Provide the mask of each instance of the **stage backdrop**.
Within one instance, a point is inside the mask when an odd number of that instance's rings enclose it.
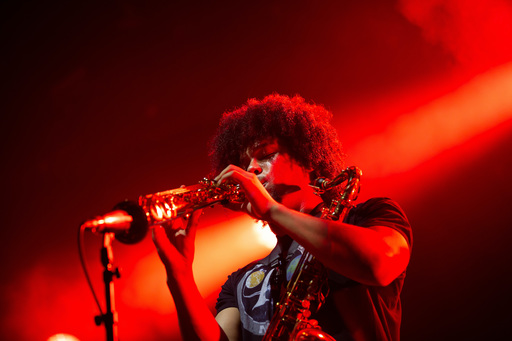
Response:
[[[1,66],[1,150],[2,206],[0,298],[0,340],[44,340],[61,333],[83,340],[104,340],[104,326],[95,326],[93,317],[99,313],[80,266],[77,243],[77,227],[85,220],[109,211],[124,198],[135,199],[140,195],[196,183],[210,172],[206,147],[222,113],[254,97],[260,98],[274,92],[300,96],[329,108],[347,154],[347,165],[358,165],[363,171],[360,200],[379,195],[396,199],[409,216],[414,232],[414,246],[403,293],[402,340],[487,340],[510,339],[510,273],[512,133],[512,4],[506,0],[258,1],[206,2],[190,1],[122,1],[1,2],[0,6]],[[125,341],[178,339],[179,333],[173,302],[165,285],[165,275],[149,236],[135,246],[113,242],[115,262],[122,276],[114,281],[120,338]],[[195,271],[202,294],[212,309],[220,285],[231,271],[267,253],[270,245],[252,220],[219,207],[206,210],[198,234]],[[87,231],[84,240],[87,264],[103,310],[105,301],[99,252],[102,238]]]

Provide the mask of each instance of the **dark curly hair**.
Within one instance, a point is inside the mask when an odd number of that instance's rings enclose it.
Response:
[[[276,138],[279,144],[284,147],[288,154],[306,169],[312,169],[311,180],[321,177],[332,178],[339,174],[343,168],[344,155],[336,131],[330,122],[333,115],[321,105],[309,104],[301,97],[297,95],[291,98],[285,95],[271,94],[261,100],[249,99],[246,104],[232,111],[223,114],[216,134],[210,142],[210,154],[212,173],[217,174],[230,164],[241,166],[241,157],[246,152],[247,148],[266,138]]]

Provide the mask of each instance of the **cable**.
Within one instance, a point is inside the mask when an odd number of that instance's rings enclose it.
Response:
[[[85,228],[81,225],[78,230],[78,242],[79,256],[82,267],[88,284],[99,310],[101,316],[105,315],[104,314],[97,296],[96,294],[90,278],[88,269],[85,257],[84,246],[84,232]]]

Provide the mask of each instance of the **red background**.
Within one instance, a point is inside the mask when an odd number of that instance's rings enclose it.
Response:
[[[2,191],[0,339],[45,340],[55,333],[69,333],[83,340],[104,340],[104,329],[94,325],[93,316],[98,313],[79,265],[76,238],[77,226],[84,220],[110,210],[119,200],[195,183],[209,171],[206,146],[223,111],[236,107],[251,97],[260,98],[272,92],[301,96],[331,109],[350,164],[358,165],[364,172],[361,200],[373,196],[389,196],[399,201],[413,223],[414,246],[403,295],[403,340],[502,339],[510,338],[510,258],[512,183],[509,177],[512,143],[512,5],[506,0],[474,1],[359,1],[351,0],[314,2],[296,1],[180,2],[155,1],[29,2],[4,1],[0,6],[2,59],[1,126]],[[131,246],[115,243],[114,252],[123,276],[115,282],[120,338],[125,341],[177,339],[177,320],[149,237],[142,242]],[[230,271],[243,264],[243,250],[231,251],[209,242],[197,252],[231,259],[229,264],[211,264],[204,282],[215,288]],[[101,238],[87,233],[86,244],[91,273],[102,302],[101,266],[98,257]],[[227,225],[211,229],[202,224],[205,235],[233,243]],[[236,218],[217,207],[205,215],[206,224]],[[216,292],[204,288],[207,302],[212,306]]]

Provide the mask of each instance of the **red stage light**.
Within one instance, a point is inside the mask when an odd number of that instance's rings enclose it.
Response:
[[[68,334],[60,333],[61,334],[56,334],[48,338],[47,341],[79,341],[79,339],[72,335]]]
[[[479,75],[457,89],[425,105],[410,113],[398,117],[383,130],[362,140],[352,151],[357,164],[365,171],[365,175],[372,177],[383,177],[409,170],[444,151],[467,141],[473,137],[512,119],[512,62]]]

